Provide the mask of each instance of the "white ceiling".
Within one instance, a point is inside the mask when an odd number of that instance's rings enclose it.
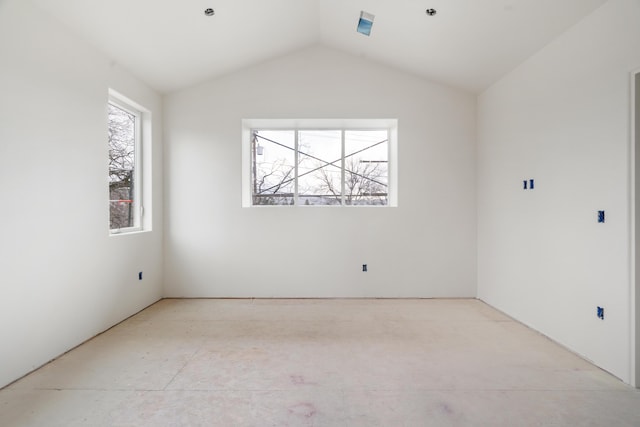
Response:
[[[608,0],[30,0],[63,22],[155,89],[165,93],[309,46],[319,44],[371,59],[446,84],[479,93]],[[361,10],[375,14],[371,37],[355,32]],[[204,10],[210,6],[216,11],[213,17],[204,16]],[[428,8],[436,8],[437,14],[431,18],[424,12]]]

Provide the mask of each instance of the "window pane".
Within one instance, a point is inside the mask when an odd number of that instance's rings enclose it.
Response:
[[[340,205],[342,196],[342,185],[341,158],[342,154],[341,139],[341,131],[326,131],[299,131],[299,162],[298,169],[299,173],[298,192],[300,205]]]
[[[294,203],[295,168],[295,131],[254,130],[252,140],[252,185],[253,205],[290,205]]]
[[[134,197],[135,160],[136,132],[136,116],[129,112],[112,104],[108,104],[108,128],[109,150],[109,184],[110,206],[110,229],[117,229],[135,226]]]
[[[365,131],[345,131],[345,205],[388,205],[388,130],[367,130]]]

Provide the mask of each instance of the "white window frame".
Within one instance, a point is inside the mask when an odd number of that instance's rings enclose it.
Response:
[[[243,119],[242,124],[242,207],[263,208],[294,207],[307,208],[322,207],[381,208],[398,206],[398,150],[397,145],[398,123],[397,119]],[[252,184],[252,167],[251,140],[252,130],[262,130],[290,130],[294,131],[317,130],[341,130],[343,140],[346,131],[376,130],[387,129],[389,137],[388,174],[388,203],[384,205],[347,205],[343,203],[336,205],[323,205],[307,206],[298,204],[297,179],[295,185],[295,205],[275,205],[271,206],[259,205],[253,205]],[[344,175],[344,151],[342,157],[342,172]],[[341,183],[344,187],[344,176]],[[298,155],[296,140],[296,156]]]
[[[134,184],[133,193],[133,211],[134,215],[133,226],[129,227],[117,228],[111,229],[109,224],[109,234],[113,236],[150,230],[150,221],[145,210],[145,198],[148,198],[148,186],[147,179],[150,175],[146,173],[144,166],[147,163],[146,158],[150,145],[150,140],[151,116],[150,111],[130,99],[109,88],[108,99],[108,103],[113,105],[135,116],[134,172],[133,177]],[[108,212],[110,216],[110,205]]]

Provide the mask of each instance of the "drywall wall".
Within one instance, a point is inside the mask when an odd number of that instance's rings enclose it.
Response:
[[[635,328],[634,332],[635,344],[635,360],[633,361],[635,370],[635,386],[640,388],[640,239],[639,235],[640,231],[640,68],[634,76],[634,85],[635,89],[634,100],[634,123],[635,127],[633,144],[634,144],[635,161],[634,165],[635,187],[635,265],[633,270],[635,274],[635,298],[633,301],[635,305],[631,308],[635,317]]]
[[[640,64],[640,2],[633,0],[611,0],[483,93],[478,102],[478,294],[480,298],[574,350],[625,381],[630,382],[631,351],[630,254],[630,210],[629,129],[630,72]],[[524,191],[522,183],[526,179],[535,179],[535,189]],[[597,210],[606,210],[606,223],[597,223]],[[604,321],[595,316],[598,305],[605,308]]]
[[[162,219],[162,193],[161,98],[30,3],[22,0],[3,0],[0,4],[0,211],[2,230],[0,241],[0,386],[5,385],[159,299],[161,295]],[[153,174],[153,231],[134,235],[109,237],[107,169],[106,102],[110,87],[147,107],[153,115],[152,169],[146,169]],[[144,271],[143,281],[138,281],[138,271]]]
[[[314,47],[166,96],[164,102],[165,134],[165,295],[181,297],[474,297],[476,293],[475,117],[475,97],[356,57],[321,47]],[[282,207],[242,208],[242,120],[273,118],[398,118],[398,208]],[[368,264],[368,273],[360,271],[363,263]]]

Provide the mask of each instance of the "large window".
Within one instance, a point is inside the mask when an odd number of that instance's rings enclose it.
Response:
[[[366,121],[366,126],[340,126],[331,128],[331,121],[309,121],[308,126],[279,127],[280,121],[257,121],[263,126],[249,126],[255,123],[244,123],[249,136],[250,188],[250,206],[277,205],[325,206],[329,205],[346,206],[395,206],[390,172],[394,170],[392,150],[395,136],[395,126],[391,126],[389,121]]]
[[[141,230],[143,209],[142,198],[142,136],[143,112],[135,106],[127,102],[121,97],[111,95],[108,104],[108,132],[109,154],[108,164],[109,184],[109,217],[111,233],[118,233]]]

